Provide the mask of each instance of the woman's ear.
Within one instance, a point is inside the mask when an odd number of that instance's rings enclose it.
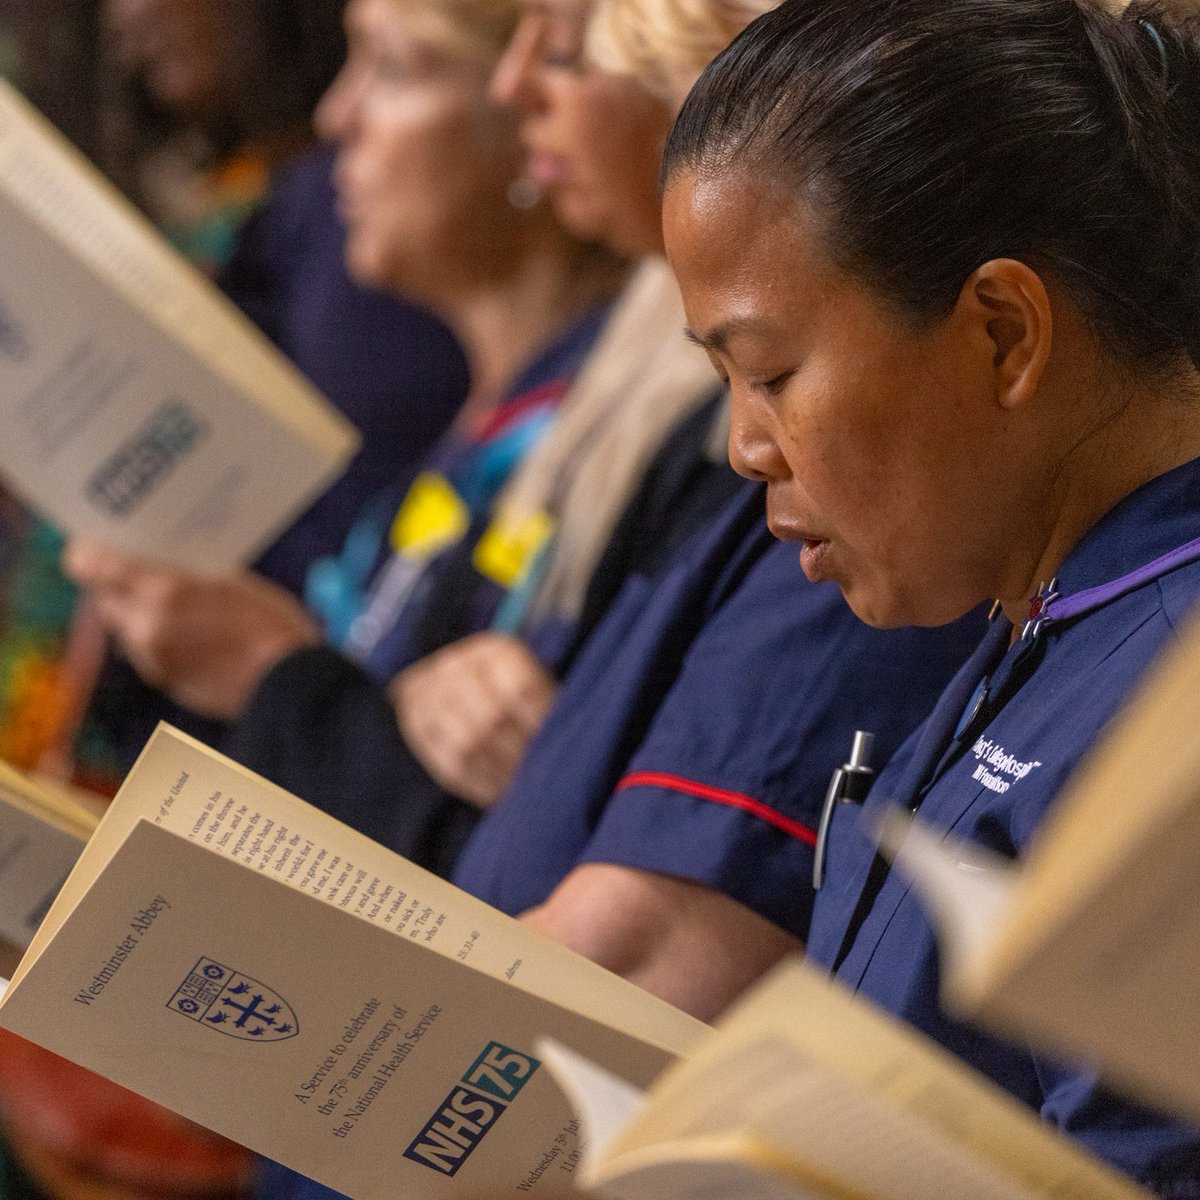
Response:
[[[1047,289],[1038,274],[1021,262],[1009,259],[995,259],[982,264],[963,284],[956,307],[959,317],[966,320],[976,332],[981,350],[991,355],[996,401],[1004,408],[1015,408],[1028,402],[1036,392],[1050,355],[1053,337],[1052,309]]]

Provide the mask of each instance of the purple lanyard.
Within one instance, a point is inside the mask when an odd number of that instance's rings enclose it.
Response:
[[[1181,566],[1200,559],[1199,537],[1119,578],[1065,597],[1058,596],[1056,580],[1041,586],[1031,605],[1028,619],[1021,626],[1020,641],[1035,638],[1044,625],[1074,618],[1092,611]],[[854,748],[849,762],[833,774],[823,807],[815,850],[813,885],[819,891],[824,880],[828,836],[835,806],[840,802],[863,802],[873,773],[865,764],[871,747],[872,734],[855,733]],[[989,668],[968,698],[951,739],[952,744],[958,742],[988,701],[993,670]],[[997,663],[1003,654],[1000,628],[1008,629],[1007,623],[1001,621],[975,652],[985,661],[990,654]],[[918,761],[929,736],[927,730],[918,744],[916,755]],[[935,752],[922,771],[939,762]],[[922,793],[918,791],[916,805]]]
[[[1063,621],[1082,615],[1100,607],[1179,567],[1200,559],[1200,538],[1196,538],[1123,576],[1109,582],[1086,589],[1068,597],[1060,597],[1056,589],[1056,580],[1039,588],[1039,594],[1032,602],[1028,619],[1021,627],[1020,640],[1036,636],[1045,624]]]

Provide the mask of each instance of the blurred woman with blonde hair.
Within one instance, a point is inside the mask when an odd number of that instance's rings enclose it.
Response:
[[[710,401],[670,434],[628,512],[622,531],[655,529],[656,554],[643,554],[576,658],[551,713],[500,803],[490,808],[455,868],[454,880],[467,890],[705,1020],[805,936],[815,825],[831,770],[844,760],[856,728],[871,729],[883,756],[915,725],[964,654],[976,628],[972,620],[938,634],[879,633],[857,622],[833,589],[806,586],[791,550],[775,542],[765,525],[763,489],[752,483],[696,485],[697,475],[721,479],[728,424],[720,386],[713,386]],[[603,131],[592,133],[604,89],[638,81],[598,70],[583,52],[593,4],[579,0],[546,5],[530,0],[493,83],[493,94],[521,111],[531,173],[543,180],[564,220],[617,221],[591,184]]]
[[[588,52],[593,61],[604,70],[635,77],[678,104],[705,67],[751,20],[774,7],[778,0],[601,0],[588,29]]]

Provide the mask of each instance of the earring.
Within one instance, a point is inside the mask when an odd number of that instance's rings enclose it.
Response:
[[[509,185],[506,193],[509,204],[515,209],[523,211],[531,210],[541,202],[543,195],[542,189],[539,184],[528,176],[522,175]]]

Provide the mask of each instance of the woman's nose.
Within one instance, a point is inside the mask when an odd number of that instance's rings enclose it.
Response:
[[[736,388],[733,398],[728,446],[729,461],[733,469],[743,477],[759,482],[774,481],[784,478],[787,473],[787,464],[774,435],[765,423],[756,418],[750,405],[738,402]]]
[[[492,74],[489,90],[492,100],[499,105],[522,112],[531,112],[539,106],[541,94],[535,69],[540,30],[538,23],[529,16],[521,20]]]
[[[314,115],[315,126],[321,138],[331,141],[343,141],[348,134],[360,87],[351,66],[348,62],[342,68],[319,102]]]

